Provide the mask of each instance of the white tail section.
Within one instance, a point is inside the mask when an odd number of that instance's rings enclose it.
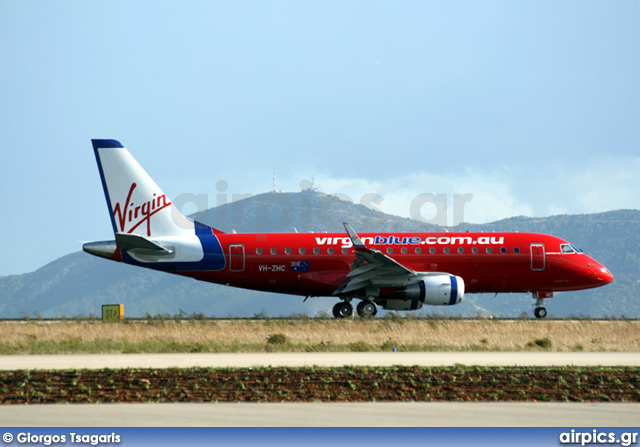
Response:
[[[122,144],[115,140],[92,140],[93,146],[101,177],[113,225],[114,233],[122,233],[139,235],[145,237],[185,236],[194,234],[194,223],[185,217],[175,208],[170,200]]]

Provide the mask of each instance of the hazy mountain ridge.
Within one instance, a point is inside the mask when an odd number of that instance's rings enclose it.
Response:
[[[342,200],[335,196],[313,191],[304,191],[297,193],[268,193],[257,195],[247,199],[215,207],[202,212],[195,213],[191,217],[226,232],[236,231],[240,233],[263,232],[290,232],[296,230],[300,232],[345,232],[342,222],[348,222],[358,231],[364,232],[375,231],[443,231],[441,227],[402,217],[390,215],[357,203]]]
[[[176,314],[182,310],[187,313],[202,312],[208,316],[251,316],[264,312],[272,316],[329,311],[336,300],[331,298],[318,298],[302,303],[302,297],[265,293],[221,286],[126,265],[94,257],[81,251],[60,258],[31,273],[0,277],[0,318],[13,318],[37,313],[45,317],[51,317],[99,314],[102,304],[123,303],[127,317],[163,313]],[[604,213],[580,215],[563,215],[540,218],[515,217],[487,224],[461,224],[448,231],[511,231],[547,233],[561,237],[584,249],[611,270],[615,277],[613,284],[597,289],[557,294],[547,305],[550,315],[561,316],[575,315],[640,317],[640,210],[618,210]],[[348,220],[357,231],[443,231],[441,227],[390,215],[322,193],[306,191],[299,193],[271,193],[259,195],[198,213],[191,217],[225,231],[251,232],[280,231],[345,231],[341,223]],[[530,315],[534,300],[523,294],[501,294],[495,300],[491,294],[468,296],[460,305],[448,307],[425,307],[427,313],[458,315],[477,315],[518,316],[524,312]]]

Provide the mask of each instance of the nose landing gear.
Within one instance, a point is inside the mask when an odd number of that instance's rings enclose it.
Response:
[[[545,307],[543,307],[544,299],[553,298],[553,292],[533,292],[533,297],[536,301],[535,305],[537,306],[534,311],[535,318],[542,319],[547,316],[547,311]]]
[[[547,312],[546,308],[542,307],[537,307],[534,311],[534,313],[535,317],[541,319],[546,317],[547,313]]]

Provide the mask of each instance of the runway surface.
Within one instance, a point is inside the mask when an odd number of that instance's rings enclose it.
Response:
[[[605,352],[439,352],[377,353],[264,353],[200,354],[110,354],[88,355],[34,355],[0,356],[0,370],[37,369],[100,369],[139,368],[236,367],[240,368],[255,367],[301,367],[308,366],[335,367],[348,365],[353,366],[382,366],[405,365],[430,366],[452,366],[456,364],[486,366],[640,366],[640,352],[623,353]]]
[[[343,426],[412,427],[499,426],[520,427],[531,426],[608,427],[637,426],[640,415],[640,404],[515,403],[438,403],[278,403],[264,404],[239,403],[209,404],[133,404],[0,406],[0,419],[5,427],[36,426],[70,426],[117,427],[136,426],[159,427],[163,426],[290,427],[330,427]]]
[[[140,426],[330,426],[410,426],[415,427],[438,426],[572,426],[578,427],[635,426],[640,418],[640,404],[546,403],[445,403],[419,403],[280,403],[258,404],[246,403],[176,404],[24,405],[0,405],[0,420],[6,426],[93,426],[97,427]],[[78,355],[0,356],[0,370],[32,369],[60,369],[230,367],[243,367],[366,366],[414,365],[429,366],[477,365],[482,366],[640,366],[640,353],[542,352],[423,352],[419,353],[254,353],[228,354],[146,354]]]

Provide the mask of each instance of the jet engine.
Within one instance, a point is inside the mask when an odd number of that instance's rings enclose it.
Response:
[[[458,276],[443,274],[439,274],[433,275],[429,274],[421,277],[418,281],[412,283],[394,292],[403,298],[425,304],[434,305],[454,305],[460,303],[464,296],[465,287],[463,279]]]

